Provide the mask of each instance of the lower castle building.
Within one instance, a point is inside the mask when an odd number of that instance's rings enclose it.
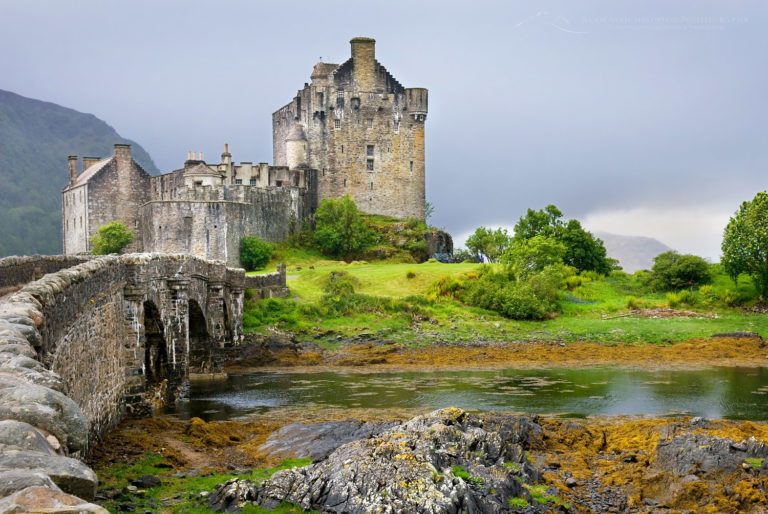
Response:
[[[353,38],[351,42],[351,58],[340,65],[320,62],[315,65],[310,84],[305,84],[291,102],[273,114],[273,163],[234,163],[226,145],[219,164],[207,164],[199,154],[189,154],[183,168],[153,178],[132,159],[130,145],[116,144],[113,156],[105,159],[84,157],[80,172],[77,156],[69,156],[69,183],[62,192],[63,226],[63,249],[65,254],[90,253],[90,240],[101,226],[119,219],[133,232],[134,240],[125,251],[187,253],[239,267],[240,239],[251,234],[271,242],[283,240],[309,220],[322,199],[350,195],[363,212],[403,218],[425,219],[424,127],[427,111],[427,89],[403,87],[375,58],[373,38]]]
[[[196,155],[190,155],[183,168],[155,177],[150,176],[131,157],[130,145],[116,144],[114,156],[101,160],[87,157],[83,159],[83,171],[79,174],[77,157],[69,156],[69,183],[63,192],[63,238],[65,255],[91,252],[90,238],[97,233],[99,227],[115,220],[124,222],[135,237],[125,251],[144,252],[189,253],[206,259],[226,261],[229,266],[239,267],[239,247],[242,236],[255,235],[270,242],[283,240],[300,227],[301,220],[311,217],[317,205],[316,172],[305,167],[291,169],[247,162],[234,165],[227,146],[219,164],[208,164]]]

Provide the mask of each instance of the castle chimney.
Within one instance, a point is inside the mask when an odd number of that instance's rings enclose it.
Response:
[[[68,156],[69,177],[70,185],[73,185],[76,180],[77,176],[77,156],[75,155]]]
[[[228,150],[228,143],[225,143],[225,153],[229,153]]]
[[[203,161],[203,153],[201,150],[200,155],[200,156],[199,160],[202,161]]]
[[[371,38],[361,37],[357,37],[350,40],[354,71],[357,81],[360,92],[372,92],[375,88],[375,40]]]
[[[191,159],[191,151],[189,151],[188,150],[187,161],[190,161]]]
[[[118,144],[120,143],[114,145],[114,152],[115,156],[119,162],[130,163],[131,157],[131,148],[130,144]]]
[[[83,157],[83,170],[87,169],[94,164],[96,163],[101,159],[98,157]]]

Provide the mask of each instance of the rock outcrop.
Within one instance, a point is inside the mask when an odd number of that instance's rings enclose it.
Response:
[[[515,426],[516,420],[510,416],[508,425],[499,421],[486,425],[482,419],[455,408],[448,408],[415,418],[376,436],[351,442],[338,448],[326,458],[306,468],[296,468],[276,473],[258,488],[256,503],[266,508],[273,508],[284,501],[296,504],[305,509],[318,509],[324,512],[353,513],[382,512],[440,513],[477,512],[509,512],[509,500],[513,498],[532,499],[523,484],[541,480],[540,472],[528,463],[523,446],[518,442],[530,437],[528,433],[516,437],[509,429],[503,437],[499,431],[505,426]]]

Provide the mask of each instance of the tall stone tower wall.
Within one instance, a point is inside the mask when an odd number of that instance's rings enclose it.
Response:
[[[273,114],[273,149],[275,165],[288,165],[288,138],[296,123],[301,125],[308,139],[307,164],[318,171],[318,199],[339,197],[349,194],[361,210],[370,213],[400,217],[425,218],[425,162],[424,129],[427,111],[428,91],[421,88],[405,89],[375,58],[375,40],[368,38],[353,38],[351,42],[352,57],[342,65],[318,63],[313,70],[311,84],[305,84],[291,102]]]

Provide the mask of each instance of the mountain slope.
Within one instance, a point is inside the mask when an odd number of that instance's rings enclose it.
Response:
[[[638,270],[651,268],[653,264],[653,258],[661,253],[671,250],[671,248],[659,241],[650,237],[634,236],[627,236],[601,232],[596,232],[595,235],[603,240],[608,256],[619,260],[623,270],[628,273],[633,273]]]
[[[121,137],[112,127],[96,117],[51,103],[28,98],[0,89],[0,256],[28,254],[61,254],[61,191],[68,181],[67,155],[105,157],[113,154],[113,143],[131,143],[133,157],[149,174],[157,174],[158,170],[147,152],[137,144]]]

